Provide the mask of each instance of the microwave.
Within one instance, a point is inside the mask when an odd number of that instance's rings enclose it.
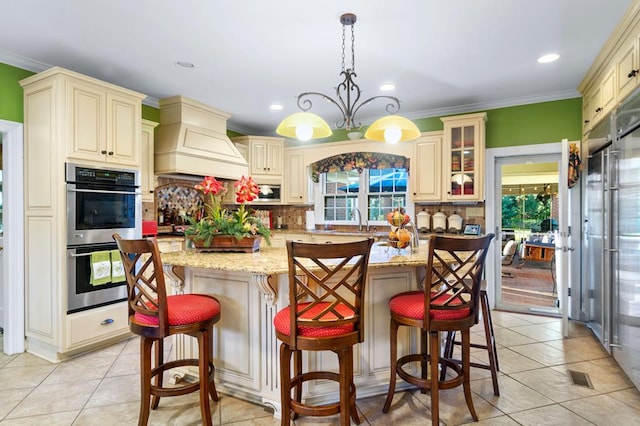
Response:
[[[257,203],[270,203],[279,204],[281,201],[281,185],[259,184],[258,185],[259,190],[258,197],[252,202]]]

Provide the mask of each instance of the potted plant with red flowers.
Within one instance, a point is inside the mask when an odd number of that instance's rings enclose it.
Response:
[[[270,245],[270,230],[255,216],[255,212],[245,204],[252,201],[258,196],[259,187],[252,178],[244,176],[233,185],[236,191],[236,202],[241,206],[236,210],[228,210],[222,207],[222,200],[227,191],[225,184],[208,175],[203,182],[195,185],[196,189],[202,191],[204,198],[204,207],[205,211],[201,219],[193,222],[185,230],[185,235],[192,240],[199,251],[232,251],[251,252],[259,250],[262,237]]]

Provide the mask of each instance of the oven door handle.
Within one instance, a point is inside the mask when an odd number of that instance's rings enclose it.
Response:
[[[131,192],[127,191],[120,191],[100,190],[82,189],[68,188],[67,191],[70,192],[91,193],[112,194],[134,195],[136,196],[141,195],[142,195],[141,192],[135,191]]]
[[[93,253],[84,253],[78,254],[69,252],[69,257],[80,257],[89,256]]]

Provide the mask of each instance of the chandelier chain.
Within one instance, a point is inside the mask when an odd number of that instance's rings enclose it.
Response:
[[[355,74],[355,25],[351,25],[351,46],[352,70]]]
[[[345,72],[345,38],[346,40],[345,31],[345,26],[343,23],[342,28],[342,64],[341,62],[342,67],[341,71]]]

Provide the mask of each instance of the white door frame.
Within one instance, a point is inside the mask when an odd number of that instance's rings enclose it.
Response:
[[[491,232],[495,233],[500,224],[496,223],[496,217],[495,210],[501,206],[501,200],[497,198],[496,187],[496,176],[495,170],[497,158],[508,157],[515,157],[531,155],[550,154],[561,154],[562,143],[556,143],[540,144],[487,149],[485,153],[485,208],[486,230],[487,233]],[[487,288],[487,292],[491,307],[495,306],[496,294],[495,284],[499,274],[501,273],[501,263],[500,250],[489,250],[486,260],[487,265],[493,265],[493,267],[486,268]],[[500,238],[497,233],[496,239]]]
[[[3,351],[7,354],[23,353],[25,349],[25,290],[24,267],[24,231],[23,158],[24,144],[22,123],[0,120],[0,134],[2,134],[3,198],[5,208],[3,212],[4,232],[4,240],[2,286],[4,310],[4,340]]]

